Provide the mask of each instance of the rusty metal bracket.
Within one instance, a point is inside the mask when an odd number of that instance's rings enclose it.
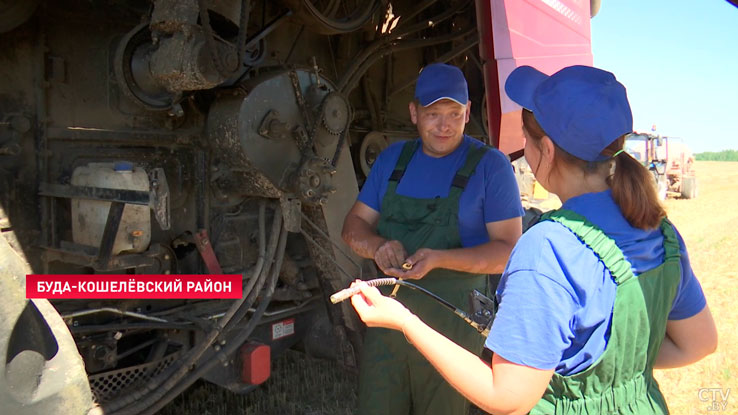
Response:
[[[83,199],[105,201],[147,206],[153,211],[154,215],[162,230],[167,230],[171,228],[170,211],[170,194],[167,180],[163,168],[154,168],[149,176],[151,191],[144,191],[121,189],[56,184],[43,182],[39,184],[39,195],[52,197],[72,199]]]
[[[288,232],[297,233],[301,232],[301,219],[302,215],[301,208],[301,201],[298,199],[290,199],[283,196],[280,200],[280,205],[282,212],[285,228]]]
[[[222,269],[218,261],[212,246],[207,230],[201,228],[194,236],[195,244],[206,266],[209,274],[222,274]]]
[[[292,134],[297,145],[301,152],[305,155],[305,154],[309,155],[313,154],[312,145],[313,144],[312,139],[307,133],[305,129],[302,125],[296,125],[292,130]]]
[[[149,207],[153,211],[154,215],[162,230],[169,230],[171,227],[170,212],[170,195],[168,183],[163,168],[154,168],[149,175],[150,185]]]
[[[120,202],[128,204],[141,205],[149,205],[150,196],[149,192],[123,189],[114,189],[94,187],[54,184],[41,182],[39,186],[39,195],[61,198],[96,200],[114,202]]]
[[[304,98],[300,84],[299,76],[295,70],[291,70],[289,73],[289,77],[291,81],[293,88],[297,105],[301,112],[305,125],[309,126],[313,126],[313,120],[311,115],[307,107],[306,102]]]
[[[125,203],[119,202],[112,202],[110,206],[106,223],[104,229],[98,253],[97,262],[98,267],[104,268],[109,266],[113,248],[125,207]]]

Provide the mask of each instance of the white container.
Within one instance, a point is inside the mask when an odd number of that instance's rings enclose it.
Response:
[[[108,163],[90,163],[86,166],[77,167],[72,174],[71,185],[80,186],[143,191],[149,192],[149,180],[145,170],[128,162]],[[111,203],[102,201],[83,199],[72,199],[71,206],[73,241],[77,244],[100,247],[101,242]],[[112,251],[112,256],[124,252],[139,253],[144,251],[148,248],[151,238],[151,227],[150,208],[146,206],[127,204],[124,209],[121,221]]]

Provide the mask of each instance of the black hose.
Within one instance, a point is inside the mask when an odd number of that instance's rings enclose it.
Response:
[[[153,415],[205,374],[212,369],[215,364],[227,362],[230,354],[231,354],[246,341],[256,327],[270,302],[276,286],[285,252],[287,236],[287,230],[283,227],[280,235],[276,258],[269,281],[269,284],[260,299],[259,305],[253,314],[246,327],[224,347],[204,362],[199,362],[197,369],[190,373],[184,378],[174,387],[168,390],[164,390],[163,396],[154,404],[143,411],[140,415]]]
[[[462,319],[478,331],[485,339],[489,333],[489,329],[486,325],[478,323],[471,319],[467,313],[442,298],[422,287],[404,280],[389,277],[364,281],[367,285],[376,287],[381,286],[400,285],[418,291],[439,303]],[[360,292],[360,287],[349,287],[333,294],[330,299],[333,304],[341,302]]]
[[[385,278],[381,278],[364,281],[367,285],[374,287],[396,285],[406,286],[407,287],[420,292],[432,298],[443,305],[450,310],[455,312],[458,309],[452,304],[440,297],[422,287],[404,280],[390,277]],[[360,292],[360,287],[350,287],[333,294],[330,299],[333,304],[336,304],[345,300]]]
[[[247,310],[252,306],[246,302],[249,298],[255,299],[256,295],[252,295],[253,291],[244,294],[241,299],[235,301],[223,317],[219,319],[217,324],[201,342],[187,352],[185,356],[174,364],[168,367],[158,375],[150,379],[144,387],[133,391],[128,395],[107,404],[104,408],[106,414],[115,415],[135,415],[160,399],[166,391],[176,386],[177,382],[185,376],[193,364],[198,361],[206,350],[217,338],[229,322],[239,311],[243,307]],[[277,208],[274,214],[271,242],[277,239],[276,235],[281,227],[282,221],[281,209]],[[260,207],[260,214],[264,211]]]
[[[402,39],[397,41],[392,45],[377,52],[363,62],[345,82],[344,86],[340,89],[343,94],[348,95],[354,89],[361,78],[368,69],[378,60],[383,58],[388,55],[402,50],[411,49],[422,48],[448,42],[466,37],[476,32],[476,28],[474,27],[464,32],[451,33],[433,38],[414,40],[410,40]]]
[[[258,267],[258,273],[254,273],[254,275],[249,283],[249,290],[243,292],[249,294],[243,304],[225,326],[221,333],[226,333],[232,330],[244,317],[253,304],[262,288],[273,265],[271,259],[268,263],[262,263],[262,267]],[[279,212],[275,211],[275,216],[272,223],[269,245],[266,252],[266,258],[274,259],[275,255],[279,252],[278,244],[280,239],[276,236],[280,234],[280,229],[283,228],[281,210]],[[254,290],[254,283],[257,285]]]
[[[421,22],[398,28],[389,34],[378,39],[359,53],[356,57],[352,58],[352,63],[346,71],[337,85],[337,89],[346,94],[354,88],[346,88],[356,73],[366,60],[376,55],[379,50],[396,41],[401,38],[405,38],[411,34],[428,28],[428,21],[432,21],[435,25],[453,16],[462,9],[467,6],[468,2],[460,2],[460,3],[429,19],[425,19]],[[419,7],[420,10],[412,14],[415,15],[434,2],[427,2]]]

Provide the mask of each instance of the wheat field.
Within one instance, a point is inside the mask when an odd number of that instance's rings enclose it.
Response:
[[[717,325],[720,345],[715,353],[694,365],[678,369],[657,371],[656,376],[667,399],[673,414],[684,415],[708,414],[721,415],[738,414],[738,308],[735,303],[738,297],[738,162],[722,162],[700,161],[696,163],[699,192],[698,198],[691,200],[673,199],[666,202],[667,212],[684,238],[688,248],[692,266],[701,283]]]

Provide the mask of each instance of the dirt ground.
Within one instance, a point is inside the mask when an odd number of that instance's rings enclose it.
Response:
[[[687,243],[694,272],[699,278],[718,327],[720,342],[717,352],[695,365],[680,369],[657,371],[656,376],[667,399],[672,414],[679,415],[711,414],[716,415],[738,414],[738,308],[735,303],[738,296],[738,162],[713,162],[701,161],[696,164],[699,186],[699,196],[692,200],[671,199],[666,202],[668,213]],[[273,377],[261,388],[246,396],[237,396],[202,383],[196,385],[160,412],[165,415],[216,415],[249,414],[341,415],[353,413],[356,401],[356,375],[344,371],[334,363],[308,358],[296,352],[290,352],[275,362]]]

